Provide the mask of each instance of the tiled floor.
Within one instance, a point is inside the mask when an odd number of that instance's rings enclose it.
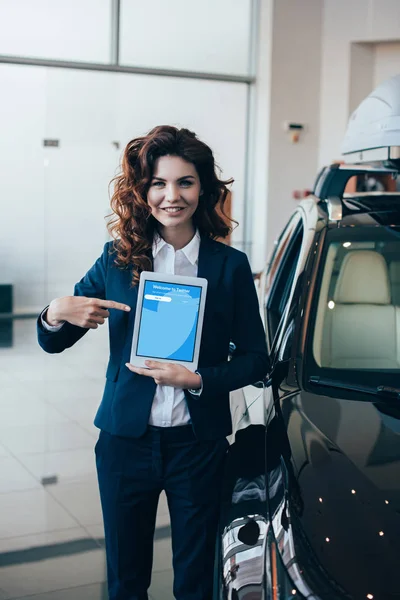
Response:
[[[0,348],[0,600],[29,598],[35,600],[106,600],[104,537],[95,470],[93,449],[98,433],[92,422],[102,392],[107,355],[108,332],[106,326],[90,332],[73,348],[59,355],[46,355],[36,343],[35,320],[14,321],[14,344],[12,348]],[[172,600],[172,577],[168,514],[165,496],[161,496],[158,510],[152,585],[149,593],[152,600]]]

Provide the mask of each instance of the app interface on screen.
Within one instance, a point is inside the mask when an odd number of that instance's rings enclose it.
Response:
[[[138,340],[137,355],[191,362],[193,358],[202,288],[197,286],[150,281],[145,281],[144,294]]]

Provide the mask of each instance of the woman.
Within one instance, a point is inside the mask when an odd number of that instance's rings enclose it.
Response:
[[[95,419],[100,435],[96,447],[96,459],[105,530],[109,594],[111,600],[146,599],[151,577],[154,530],[159,493],[164,489],[167,497],[171,521],[175,597],[180,600],[209,600],[212,596],[214,549],[217,527],[219,490],[227,445],[226,438],[231,432],[229,392],[263,378],[268,370],[268,356],[250,267],[246,255],[213,239],[228,236],[231,230],[222,210],[228,191],[226,183],[217,178],[212,150],[188,130],[161,125],[145,136],[132,140],[124,151],[121,175],[115,179],[115,190],[111,201],[114,217],[108,228],[116,241],[106,244],[102,255],[75,288],[74,296],[54,299],[38,320],[38,339],[42,348],[51,353],[60,352],[109,319],[110,355],[103,398]],[[139,276],[144,269],[207,278],[208,287],[198,371],[194,374],[181,365],[147,361],[148,369],[136,368],[129,364]],[[230,340],[237,346],[233,360],[227,361]]]

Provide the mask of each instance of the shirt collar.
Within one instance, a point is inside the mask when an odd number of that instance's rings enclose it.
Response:
[[[180,251],[184,253],[186,257],[192,265],[196,264],[198,260],[199,251],[200,247],[200,234],[198,229],[197,229],[191,241],[183,248]],[[153,260],[163,248],[168,245],[164,239],[156,232],[154,239],[152,248]]]

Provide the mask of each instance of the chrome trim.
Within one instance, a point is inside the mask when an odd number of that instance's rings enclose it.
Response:
[[[370,192],[357,192],[347,193],[343,194],[343,199],[353,199],[367,197],[395,197],[400,198],[400,192],[398,191],[393,192],[381,191],[382,192],[376,191],[372,191]]]
[[[303,575],[303,569],[298,561],[298,557],[296,553],[296,546],[293,533],[292,520],[290,516],[290,507],[283,497],[272,518],[272,530],[276,544],[276,549],[280,556],[281,561],[286,571],[286,575],[290,577],[294,585],[303,597],[309,600],[321,600],[320,596],[317,596],[310,587]],[[286,513],[286,520],[288,524],[288,528],[284,529],[283,524],[283,513]],[[282,472],[281,466],[275,469]],[[270,479],[273,473],[271,470]]]
[[[29,66],[74,69],[92,71],[98,71],[118,73],[125,73],[167,77],[209,80],[234,83],[240,83],[251,84],[255,82],[255,76],[250,76],[230,75],[214,73],[152,68],[144,67],[137,67],[104,63],[79,62],[25,57],[21,56],[0,55],[0,64],[13,64]]]
[[[371,172],[378,174],[389,174],[397,172],[397,169],[393,167],[388,167],[369,165],[371,164],[360,165],[352,163],[344,164],[339,165],[338,169],[342,171],[354,170],[357,171],[357,174],[361,174],[362,171],[366,173]]]
[[[377,161],[377,162],[400,158],[400,146],[393,146],[391,147],[384,147],[361,150],[354,152],[343,154],[343,157],[346,163],[357,163],[372,162]]]
[[[327,204],[328,214],[330,221],[340,221],[343,216],[343,207],[340,198],[336,197],[331,197],[326,200]]]

